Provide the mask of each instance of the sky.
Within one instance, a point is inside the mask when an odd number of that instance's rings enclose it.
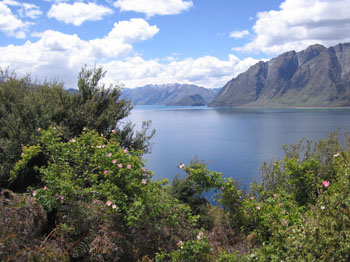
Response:
[[[103,82],[127,88],[132,88],[149,84],[188,83],[210,88],[219,88],[260,60],[265,61],[290,50],[300,51],[310,45],[318,43],[328,47],[341,43],[350,42],[350,0],[180,0],[83,0],[79,1],[61,0],[0,0],[0,68],[13,70],[20,76],[30,74],[32,79],[40,82],[56,80],[64,82],[65,88],[76,88],[78,73],[85,64],[89,69],[100,65],[107,73]]]

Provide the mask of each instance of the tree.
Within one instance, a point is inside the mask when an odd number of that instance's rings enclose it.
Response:
[[[9,188],[15,191],[21,191],[36,181],[28,176],[26,181],[20,181],[14,184],[8,184],[9,172],[20,158],[21,154],[21,145],[33,144],[34,140],[34,135],[38,128],[46,129],[50,126],[54,126],[59,129],[63,137],[67,141],[71,138],[79,135],[86,128],[94,130],[108,137],[112,131],[118,136],[120,145],[129,149],[141,150],[147,153],[150,149],[150,140],[155,131],[149,131],[150,123],[145,122],[141,131],[135,133],[133,124],[129,122],[122,123],[121,119],[125,119],[129,115],[132,108],[129,101],[121,98],[121,91],[119,87],[111,85],[107,88],[101,81],[106,74],[101,67],[89,69],[85,66],[81,70],[78,77],[78,89],[76,93],[69,92],[63,89],[63,84],[56,81],[48,82],[41,84],[33,83],[29,76],[18,78],[15,73],[0,69],[0,187]],[[36,161],[46,161],[40,158]]]

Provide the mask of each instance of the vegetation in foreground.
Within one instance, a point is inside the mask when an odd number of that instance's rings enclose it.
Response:
[[[14,102],[1,105],[1,121],[8,125],[1,125],[1,159],[0,226],[0,261],[221,261],[349,261],[350,257],[350,158],[348,148],[350,142],[347,135],[343,146],[339,142],[337,132],[331,133],[327,139],[318,142],[302,141],[295,145],[284,147],[285,155],[283,159],[266,164],[261,168],[262,182],[252,184],[249,192],[242,192],[234,180],[214,171],[207,170],[205,164],[197,161],[179,167],[187,174],[182,178],[176,178],[173,182],[152,180],[152,172],[146,169],[142,157],[149,141],[146,129],[135,137],[130,124],[124,129],[118,124],[122,118],[114,117],[114,124],[105,124],[100,128],[93,125],[93,119],[103,116],[105,110],[115,109],[113,105],[102,107],[91,104],[102,102],[123,105],[125,117],[130,107],[126,101],[106,102],[114,91],[105,91],[95,80],[103,77],[102,71],[83,69],[80,76],[92,96],[85,96],[81,88],[78,94],[67,94],[58,86],[28,87],[26,80],[8,77],[0,83],[0,100]],[[40,107],[50,106],[51,92],[60,94],[69,105],[80,106],[66,114],[73,115],[57,117],[54,112],[66,112],[63,107],[49,108],[48,112]],[[215,207],[202,197],[204,192],[213,192],[218,203]],[[17,123],[18,134],[17,139],[10,131],[10,122]],[[36,96],[43,91],[49,103],[42,103]],[[15,93],[16,88],[23,88],[22,97]],[[28,112],[28,127],[24,122],[27,118],[24,112]]]

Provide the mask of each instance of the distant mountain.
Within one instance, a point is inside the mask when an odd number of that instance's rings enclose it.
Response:
[[[129,100],[134,104],[141,105],[180,105],[189,106],[201,104],[201,105],[205,105],[211,102],[215,98],[216,94],[213,90],[208,89],[194,85],[184,84],[168,84],[166,85],[148,85],[141,87],[130,89],[126,89],[126,88],[122,90],[122,97]]]
[[[227,83],[209,106],[284,106],[327,107],[350,106],[350,43],[345,44],[339,44],[334,47],[327,48],[321,45],[313,45],[300,52],[291,51],[283,54],[267,62],[260,62],[249,68],[246,72],[241,74]]]

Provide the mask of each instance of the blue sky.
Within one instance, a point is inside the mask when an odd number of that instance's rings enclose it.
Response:
[[[68,89],[76,87],[77,75],[81,67],[85,64],[92,68],[95,64],[102,67],[108,72],[105,79],[106,83],[111,83],[131,88],[148,84],[181,83],[190,83],[210,88],[222,87],[225,83],[262,59],[268,59],[290,50],[301,50],[312,44],[317,43],[330,46],[343,42],[350,42],[350,0],[181,0],[84,0],[80,1],[60,0],[0,0],[0,67],[13,69],[20,75],[31,74],[32,78],[41,81],[59,78]]]

